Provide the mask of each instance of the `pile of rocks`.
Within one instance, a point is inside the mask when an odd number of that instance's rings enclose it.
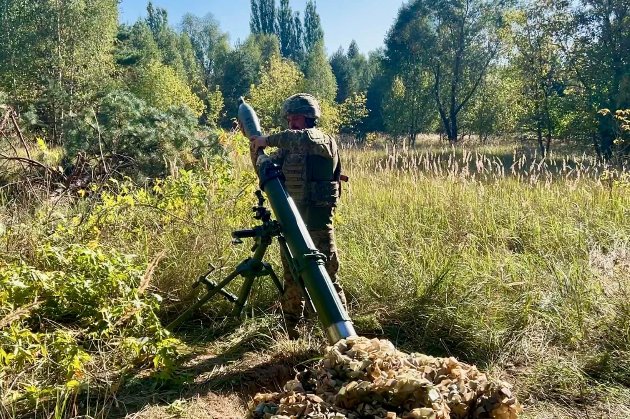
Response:
[[[490,380],[475,367],[460,362],[453,358],[437,358],[420,354],[409,354],[396,350],[393,344],[387,340],[369,339],[362,337],[353,337],[339,342],[328,349],[324,357],[313,370],[298,374],[295,380],[287,382],[282,393],[257,394],[250,410],[250,418],[278,419],[301,418],[337,419],[371,417],[391,419],[400,418],[418,419],[423,418],[486,418],[509,419],[517,418],[523,409],[511,392],[510,385],[504,382]]]

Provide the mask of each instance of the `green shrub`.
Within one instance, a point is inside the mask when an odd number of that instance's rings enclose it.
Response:
[[[72,245],[60,247],[44,245],[32,265],[22,261],[0,264],[0,359],[2,404],[21,410],[36,407],[65,411],[68,398],[89,387],[92,393],[99,393],[99,376],[119,379],[133,366],[153,366],[158,380],[172,379],[177,352],[178,341],[169,337],[155,314],[161,300],[160,296],[148,292],[144,266],[132,256],[104,250],[97,246]],[[5,387],[19,377],[18,386]]]
[[[184,154],[190,151],[198,132],[197,119],[187,107],[172,107],[165,111],[148,106],[145,102],[128,92],[114,91],[103,97],[95,108],[71,119],[68,128],[68,139],[65,144],[67,159],[73,162],[79,152],[85,153],[89,157],[101,158],[105,163],[104,170],[115,171],[140,179],[148,177],[160,177],[165,175],[169,166],[185,158]]]

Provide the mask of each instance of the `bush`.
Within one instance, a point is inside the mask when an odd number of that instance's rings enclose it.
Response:
[[[168,332],[162,328],[156,314],[161,298],[146,291],[148,278],[144,275],[146,267],[138,263],[135,257],[105,250],[97,246],[72,245],[59,247],[44,245],[32,263],[18,262],[0,264],[0,367],[3,379],[0,383],[0,393],[5,393],[2,402],[11,404],[16,410],[45,409],[66,410],[68,400],[89,387],[91,394],[113,379],[118,379],[132,367],[154,365],[157,379],[166,380],[171,379],[179,341],[168,337]],[[22,375],[18,386],[6,386]]]
[[[89,156],[100,158],[104,161],[106,170],[115,170],[135,178],[160,177],[166,174],[168,166],[182,158],[182,153],[188,151],[196,137],[198,129],[196,118],[187,107],[172,107],[165,111],[148,106],[145,102],[128,92],[114,91],[103,97],[94,109],[90,109],[83,114],[72,119],[68,131],[68,139],[65,144],[67,159],[74,160],[78,153],[84,152]]]

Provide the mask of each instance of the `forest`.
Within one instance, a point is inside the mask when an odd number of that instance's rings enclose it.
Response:
[[[409,0],[401,5],[381,47],[365,53],[355,41],[330,53],[324,41],[324,27],[314,0],[298,11],[286,0],[250,0],[249,36],[235,43],[214,15],[186,15],[178,22],[170,21],[167,10],[148,2],[145,15],[132,24],[120,23],[119,0],[0,0],[0,418],[201,418],[254,417],[258,393],[278,392],[295,374],[323,362],[327,343],[315,320],[299,340],[288,339],[272,282],[258,279],[242,318],[230,318],[231,304],[217,296],[177,331],[164,328],[199,296],[192,283],[212,264],[216,280],[250,255],[250,244],[233,245],[230,232],[257,224],[251,211],[258,182],[250,163],[249,144],[236,125],[240,96],[255,108],[265,134],[287,129],[280,110],[286,97],[302,91],[316,96],[323,111],[317,126],[337,138],[348,182],[335,215],[342,282],[348,296],[350,314],[360,336],[390,340],[401,351],[456,358],[511,384],[527,418],[630,418],[630,3],[626,0]],[[314,417],[369,417],[365,406]],[[450,417],[413,414],[400,406],[390,417]],[[271,247],[269,261],[280,271],[279,250]],[[451,418],[486,417],[474,413],[451,410]]]

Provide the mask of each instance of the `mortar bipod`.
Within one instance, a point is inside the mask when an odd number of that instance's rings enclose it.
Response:
[[[167,329],[172,331],[180,325],[215,295],[220,294],[235,305],[230,315],[237,317],[240,316],[251,292],[255,279],[259,277],[270,276],[280,294],[284,293],[283,286],[270,264],[263,260],[266,252],[274,237],[277,237],[281,252],[289,266],[292,277],[300,286],[306,298],[308,309],[315,310],[298,273],[285,239],[282,235],[279,223],[271,218],[271,213],[264,205],[264,198],[261,191],[257,189],[255,193],[258,199],[258,204],[252,208],[255,218],[263,223],[251,229],[237,230],[232,232],[232,243],[237,244],[242,243],[242,238],[255,238],[252,249],[253,255],[239,263],[233,271],[217,284],[209,278],[215,269],[211,264],[209,270],[200,276],[193,286],[195,288],[202,284],[206,287],[206,293],[183,312],[173,321],[167,325]],[[244,281],[237,296],[224,289],[230,282],[240,276],[244,277]]]

